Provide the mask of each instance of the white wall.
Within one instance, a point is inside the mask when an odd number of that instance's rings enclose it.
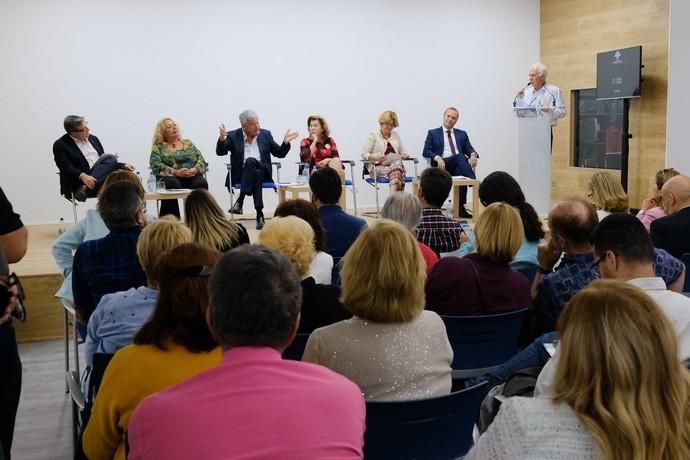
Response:
[[[686,174],[690,174],[690,155],[688,154],[690,145],[690,117],[687,113],[690,109],[690,91],[687,84],[690,80],[690,54],[687,49],[690,42],[690,9],[687,0],[670,0],[669,9],[669,69],[668,92],[667,121],[667,142],[666,163],[667,167],[672,167]]]
[[[117,153],[146,173],[154,124],[164,116],[172,116],[206,156],[211,168],[208,177],[212,191],[225,208],[230,201],[223,187],[224,159],[214,155],[218,124],[223,121],[229,129],[238,127],[237,114],[246,107],[258,111],[262,126],[281,139],[287,127],[305,133],[306,116],[315,112],[327,117],[343,158],[359,159],[361,146],[383,110],[397,110],[401,121],[400,133],[409,150],[420,155],[427,129],[439,126],[443,109],[450,104],[461,108],[460,128],[466,129],[481,158],[478,173],[481,177],[498,168],[517,173],[516,128],[510,108],[515,91],[526,79],[527,67],[539,57],[539,0],[434,0],[427,2],[400,0],[330,2],[265,0],[261,2],[181,1],[36,1],[4,0],[0,4],[0,101],[3,168],[0,183],[26,223],[56,222],[61,217],[71,221],[71,205],[59,196],[58,179],[51,151],[53,141],[63,134],[62,119],[69,113],[87,116],[92,132],[100,138],[108,152]],[[294,177],[299,145],[295,142],[285,162],[283,179]],[[360,205],[373,206],[373,194],[368,186],[360,188]],[[265,193],[269,210],[276,201],[273,193]]]

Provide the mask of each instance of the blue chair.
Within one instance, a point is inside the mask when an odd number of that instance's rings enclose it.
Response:
[[[538,268],[537,264],[533,264],[528,262],[518,262],[510,264],[510,265],[513,270],[521,273],[532,283],[536,275],[537,269]]]
[[[473,444],[473,429],[482,399],[488,390],[488,382],[481,382],[480,384],[443,396],[419,400],[395,402],[366,402],[366,431],[364,437],[364,458],[369,459],[456,459],[466,454]]]
[[[301,361],[308,340],[310,335],[309,333],[303,333],[296,335],[293,341],[283,352],[283,359]]]
[[[375,216],[379,217],[380,213],[379,184],[388,184],[389,182],[388,177],[381,177],[376,175],[376,170],[372,168],[373,175],[369,174],[368,169],[372,165],[376,162],[369,160],[362,160],[363,166],[362,176],[365,182],[373,186],[375,190],[376,208]],[[414,176],[405,176],[405,183],[411,183],[419,177],[418,170],[419,159],[412,157],[409,158],[402,161],[413,162],[414,168]]]
[[[355,162],[352,160],[347,160],[339,158],[342,164],[346,164],[350,166],[350,175],[351,179],[346,179],[344,185],[347,188],[351,191],[353,199],[354,215],[357,215],[358,212],[357,207],[357,190],[354,181],[355,176],[354,172],[354,168]],[[305,162],[297,162],[298,166],[299,164],[298,174],[302,176],[303,169],[309,167],[309,164]]]
[[[528,307],[520,310],[492,315],[474,316],[442,316],[450,343],[453,349],[454,357],[452,365],[454,378],[472,378],[486,374],[516,355],[518,351],[517,345],[522,327],[528,312]]]
[[[685,280],[683,290],[683,292],[690,292],[690,272],[689,274],[690,266],[690,253],[686,253],[681,256],[681,261],[684,263],[685,267]]]
[[[234,184],[230,186],[232,175],[232,167],[231,162],[227,162],[226,166],[228,173],[228,190],[230,197],[230,208],[234,207],[234,190],[240,190],[242,184]],[[262,189],[266,189],[268,188],[273,189],[277,194],[278,190],[277,184],[280,183],[280,176],[281,162],[271,162],[272,167],[276,169],[275,175],[277,182],[271,181],[262,183]],[[234,214],[231,214],[231,219],[234,220]]]

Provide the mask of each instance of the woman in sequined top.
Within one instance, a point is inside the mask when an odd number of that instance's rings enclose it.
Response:
[[[309,164],[310,174],[315,169],[326,167],[333,168],[340,176],[343,184],[345,180],[344,167],[339,158],[339,153],[335,141],[330,135],[330,130],[328,124],[324,118],[318,115],[310,115],[307,120],[307,124],[309,132],[309,137],[302,139],[300,143],[300,155],[301,161]]]
[[[451,366],[453,354],[443,321],[436,313],[424,310],[424,283],[426,275],[426,266],[414,236],[399,223],[385,218],[363,231],[343,259],[341,272],[342,288],[341,300],[354,317],[316,330],[309,337],[302,360],[319,364],[345,376],[360,387],[366,400],[392,401],[420,399],[448,394],[451,388]]]
[[[152,149],[150,157],[150,167],[156,178],[164,180],[166,189],[172,189],[187,188],[192,189],[201,188],[208,189],[208,185],[203,175],[206,171],[206,163],[203,156],[190,139],[183,139],[175,121],[170,118],[164,118],[157,123],[154,133]],[[177,199],[172,200],[162,200],[159,216],[174,214],[179,218],[180,214]]]

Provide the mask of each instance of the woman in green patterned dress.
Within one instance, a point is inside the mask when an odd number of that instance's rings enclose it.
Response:
[[[208,184],[203,175],[207,167],[203,156],[190,139],[183,139],[175,121],[170,118],[164,118],[157,123],[153,138],[153,143],[150,158],[150,167],[157,179],[164,179],[166,189],[172,189],[187,188],[192,189],[201,188],[208,189]],[[162,200],[159,216],[172,214],[180,217],[179,207],[176,199]]]

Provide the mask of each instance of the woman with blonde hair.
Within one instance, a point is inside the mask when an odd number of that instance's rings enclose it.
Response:
[[[383,218],[372,226],[364,230],[343,258],[341,271],[342,287],[341,301],[354,316],[350,319],[315,330],[310,337],[302,360],[325,366],[358,384],[366,400],[386,401],[420,399],[447,394],[451,388],[451,365],[453,354],[443,321],[436,313],[424,310],[424,282],[426,275],[425,264],[414,236],[399,223]]]
[[[326,167],[333,168],[339,175],[343,183],[345,183],[345,178],[344,167],[339,157],[339,153],[335,141],[331,136],[328,124],[324,117],[317,115],[310,115],[307,120],[307,125],[309,133],[309,137],[302,139],[300,143],[300,155],[301,161],[309,164],[310,173],[315,169]]]
[[[185,201],[185,221],[191,230],[194,241],[205,246],[215,249],[221,252],[226,252],[240,245],[250,243],[247,229],[240,224],[227,219],[224,212],[210,193],[204,189],[196,189],[191,192]]]
[[[176,122],[167,116],[158,122],[154,132],[152,149],[150,157],[150,168],[156,178],[164,180],[166,189],[174,189],[185,188],[194,189],[199,188],[208,189],[208,184],[203,175],[206,171],[207,164],[202,154],[191,140],[183,138]],[[168,200],[162,200],[159,215],[173,214],[180,218],[179,207],[175,198]]]
[[[387,179],[392,192],[403,190],[405,185],[405,169],[402,160],[410,157],[398,134],[393,130],[399,126],[398,115],[392,111],[384,111],[379,118],[380,129],[370,134],[363,150],[362,159],[373,162],[368,167],[369,175]]]
[[[655,459],[690,459],[690,376],[678,358],[676,334],[666,316],[651,298],[640,289],[622,281],[597,280],[573,297],[561,315],[558,324],[560,339],[558,350],[560,356],[551,397],[532,398],[514,397],[505,402],[495,420],[465,459],[530,458],[632,460]]]
[[[478,217],[474,229],[476,244],[476,252],[461,258],[455,257],[446,257],[437,262],[429,273],[425,288],[427,309],[434,311],[442,315],[469,316],[493,314],[511,311],[531,306],[530,283],[524,275],[511,269],[510,264],[524,241],[524,231],[522,221],[518,213],[511,205],[498,201],[488,206]]]
[[[620,182],[612,175],[608,172],[604,171],[600,171],[593,174],[588,184],[588,197],[597,209],[597,215],[600,220],[612,213],[625,212],[629,212],[629,199]]]
[[[302,294],[301,318],[298,333],[311,333],[314,329],[324,326],[349,318],[351,314],[343,307],[339,300],[340,290],[337,286],[318,284],[309,271],[316,254],[314,243],[314,232],[311,225],[306,221],[294,215],[284,217],[275,217],[269,221],[259,235],[259,243],[265,247],[279,251],[292,262],[301,280]]]
[[[94,353],[103,353],[112,354],[132,342],[135,333],[149,317],[155,306],[158,296],[158,286],[160,281],[159,262],[166,253],[179,245],[193,241],[189,228],[172,216],[165,216],[144,228],[137,242],[137,257],[146,275],[147,285],[123,291],[104,295],[88,321],[85,354],[87,364],[92,365]]]
[[[666,215],[661,202],[661,189],[667,180],[680,174],[679,172],[672,168],[667,168],[657,171],[650,186],[650,193],[648,197],[643,200],[642,207],[636,216],[643,224],[648,232],[652,222],[657,219]]]

